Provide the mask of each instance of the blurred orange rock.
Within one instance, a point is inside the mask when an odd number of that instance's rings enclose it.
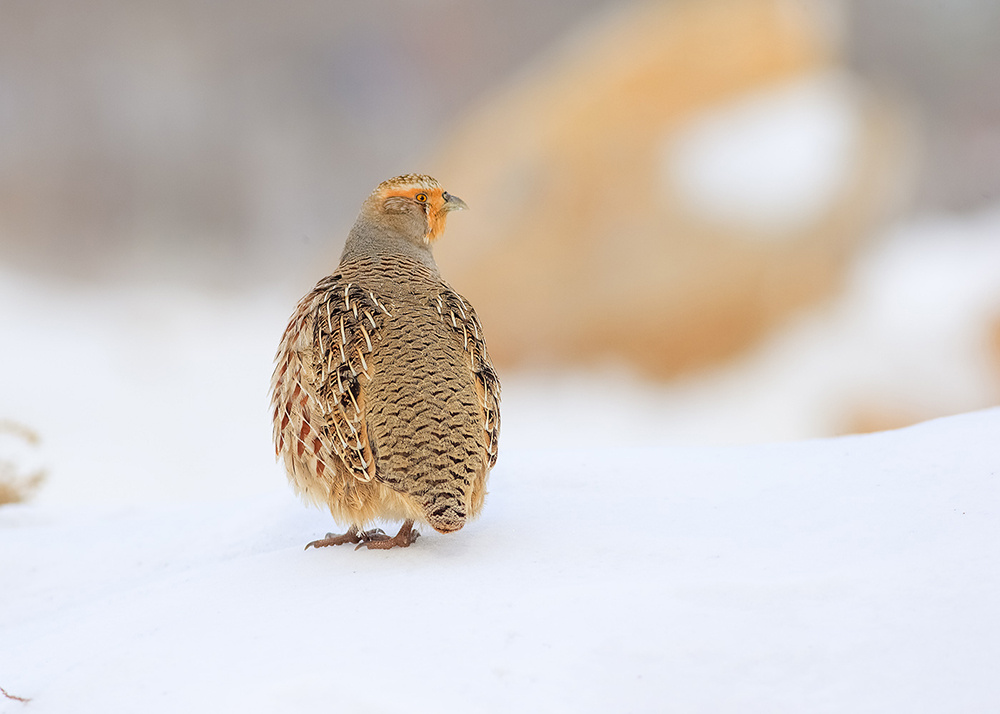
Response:
[[[875,227],[898,198],[907,145],[898,115],[867,95],[835,62],[835,33],[810,4],[780,0],[705,0],[632,6],[604,16],[485,101],[452,132],[432,171],[471,206],[475,215],[451,223],[449,237],[435,248],[442,271],[476,306],[488,331],[494,360],[502,366],[544,366],[626,361],[649,375],[666,377],[735,355],[794,311],[833,293],[855,245]]]
[[[898,429],[913,425],[923,421],[945,415],[932,412],[924,412],[917,410],[908,410],[886,404],[870,405],[858,405],[854,411],[849,414],[837,431],[837,435],[852,434],[865,434]]]

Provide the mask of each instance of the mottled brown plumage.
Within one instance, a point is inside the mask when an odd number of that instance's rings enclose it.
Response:
[[[447,213],[466,206],[427,175],[406,175],[381,183],[367,199],[350,234],[336,272],[320,281],[299,303],[280,342],[272,384],[275,448],[296,491],[309,501],[327,506],[336,520],[350,527],[344,535],[332,535],[309,544],[317,546],[357,543],[372,548],[406,547],[418,537],[413,522],[427,523],[442,534],[455,531],[480,512],[485,497],[487,477],[497,458],[500,386],[486,350],[482,327],[470,304],[441,279],[429,246],[443,232]],[[379,519],[405,521],[394,538],[366,527]]]

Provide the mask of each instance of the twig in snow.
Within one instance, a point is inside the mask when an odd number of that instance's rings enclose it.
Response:
[[[6,698],[24,703],[30,702],[30,699],[17,696],[10,694],[0,686],[0,692]]]

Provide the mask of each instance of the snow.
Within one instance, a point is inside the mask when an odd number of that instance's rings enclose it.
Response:
[[[996,447],[1000,410],[994,409],[871,436],[754,446],[508,451],[495,469],[486,514],[455,536],[426,533],[411,549],[386,552],[302,549],[303,543],[328,528],[328,517],[299,505],[285,489],[225,501],[79,508],[21,504],[0,510],[0,552],[4,553],[0,665],[6,691],[33,698],[29,711],[359,711],[987,711],[1000,704],[1000,622],[995,611],[1000,592],[1000,482]],[[21,704],[0,701],[0,711],[20,711]]]
[[[51,477],[39,496],[41,501],[68,504],[84,502],[128,502],[225,497],[235,489],[257,493],[273,485],[277,470],[260,469],[274,460],[266,408],[271,362],[279,337],[298,296],[290,292],[254,293],[223,298],[193,293],[181,287],[158,285],[113,285],[85,288],[33,281],[0,272],[0,321],[8,347],[0,357],[3,415],[32,427],[41,435]]]
[[[0,507],[0,688],[31,703],[0,698],[0,712],[549,711],[819,712],[830,711],[995,711],[1000,703],[1000,625],[996,605],[1000,598],[1000,409],[986,409],[869,436],[802,439],[830,431],[840,395],[853,390],[921,393],[932,406],[966,405],[989,386],[988,369],[973,356],[978,326],[1000,303],[999,213],[975,219],[911,223],[861,257],[842,298],[795,323],[743,361],[674,385],[651,385],[623,374],[504,375],[504,432],[484,515],[455,535],[425,532],[412,548],[381,553],[340,548],[304,551],[303,544],[335,528],[328,514],[297,502],[273,458],[266,402],[273,349],[301,289],[276,288],[225,297],[154,284],[82,288],[0,271],[0,409],[40,434],[41,444],[17,443],[25,474],[44,466],[49,476],[33,501]]]

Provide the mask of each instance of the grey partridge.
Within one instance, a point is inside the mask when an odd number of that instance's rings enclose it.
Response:
[[[344,535],[329,534],[305,547],[353,543],[370,548],[407,547],[418,537],[414,522],[427,524],[442,534],[457,531],[483,508],[488,474],[497,460],[500,385],[487,352],[482,327],[472,305],[442,280],[430,246],[443,232],[448,212],[467,207],[429,176],[410,174],[383,181],[365,201],[346,242],[337,271],[320,281],[299,303],[281,339],[271,385],[274,443],[292,486],[304,499],[328,508],[336,521],[349,527]],[[396,536],[390,538],[378,529],[365,530],[378,520],[404,521]]]

